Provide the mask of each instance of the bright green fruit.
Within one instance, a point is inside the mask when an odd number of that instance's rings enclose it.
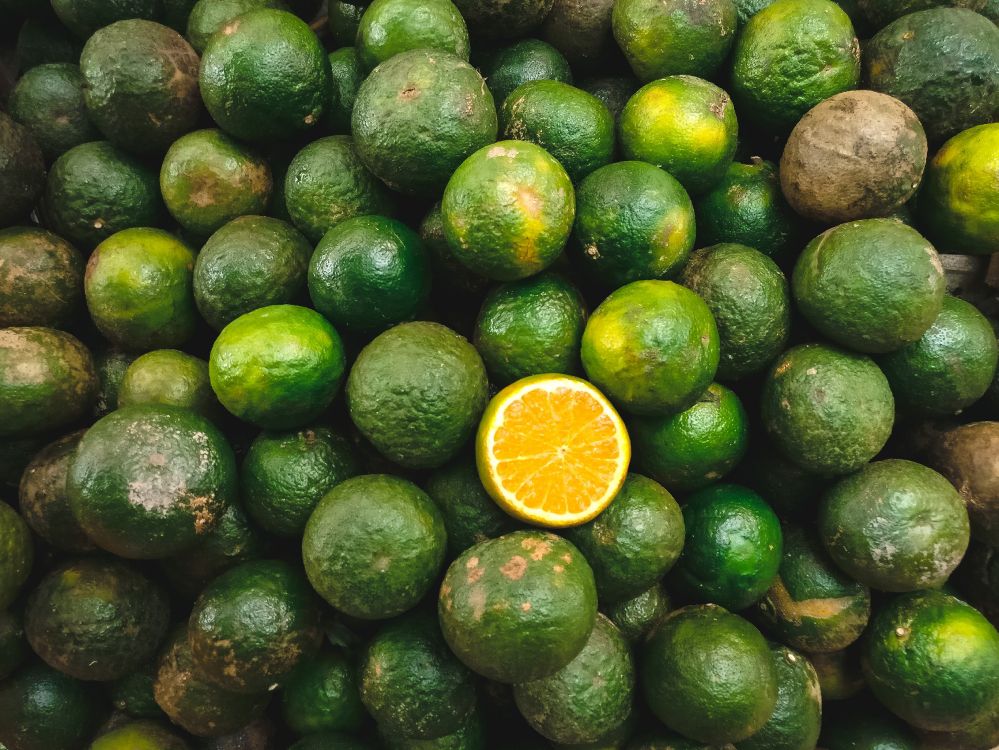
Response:
[[[8,107],[11,116],[31,131],[47,160],[53,160],[69,149],[81,144],[99,139],[98,131],[91,122],[84,102],[83,79],[78,65],[65,63],[51,63],[33,68],[25,73],[11,92]]]
[[[35,206],[45,184],[45,164],[42,152],[34,137],[28,129],[15,121],[4,112],[0,118],[0,139],[4,152],[4,158],[0,165],[0,196],[4,202],[0,211],[0,225],[5,226],[24,222],[27,215]]]
[[[163,349],[152,351],[140,356],[128,367],[119,387],[118,400],[119,407],[141,404],[158,404],[190,409],[210,419],[217,417],[220,411],[219,404],[209,382],[209,369],[206,361],[177,350]]]
[[[364,69],[368,71],[397,54],[414,49],[432,49],[450,53],[462,59],[468,60],[470,48],[467,28],[457,7],[449,0],[375,0],[363,11],[357,31],[357,54]]]
[[[94,418],[100,418],[117,408],[118,390],[127,368],[138,356],[114,346],[109,345],[97,349],[93,355],[98,381],[97,396],[92,411]]]
[[[328,106],[324,120],[330,132],[340,134],[350,134],[352,112],[357,93],[365,75],[355,48],[351,46],[342,48],[330,53],[329,57],[332,98]]]
[[[89,750],[188,750],[189,746],[181,737],[157,723],[149,721],[135,721],[117,727],[97,738],[90,746]]]
[[[62,327],[70,323],[82,300],[84,262],[80,253],[61,237],[38,227],[13,227],[0,231],[0,327],[33,326]]]

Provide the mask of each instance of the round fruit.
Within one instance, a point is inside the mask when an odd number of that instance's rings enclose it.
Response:
[[[995,121],[999,116],[999,28],[982,16],[964,8],[934,8],[903,16],[879,31],[864,48],[864,82],[871,89],[896,97],[912,108],[922,123],[930,143],[938,143],[974,126]]]
[[[74,146],[99,139],[99,133],[90,120],[84,100],[83,81],[78,65],[64,63],[53,63],[38,66],[26,72],[11,92],[8,107],[11,116],[30,130],[46,158],[53,160]]]
[[[388,191],[362,163],[352,139],[348,136],[331,136],[314,141],[303,148],[290,162],[284,182],[285,199],[290,217],[296,226],[314,243],[319,241],[325,233],[344,220],[356,216],[371,214],[391,214],[395,203]]]
[[[0,549],[3,553],[2,564],[0,564],[0,610],[6,609],[16,598],[30,574],[34,558],[34,547],[30,529],[21,516],[10,506],[0,501]]]
[[[3,149],[3,157],[0,161],[0,195],[4,201],[0,210],[0,226],[6,226],[23,221],[26,215],[31,211],[42,192],[45,182],[45,162],[40,148],[29,130],[15,121],[5,113],[0,113],[0,143]]]
[[[614,624],[602,615],[598,615],[586,645],[566,666],[548,677],[515,685],[513,692],[516,705],[530,726],[552,742],[574,745],[596,741],[622,724],[632,710],[635,674],[632,656],[628,643]]]
[[[112,346],[106,346],[95,351],[93,356],[98,380],[98,388],[97,395],[92,412],[94,418],[100,418],[117,408],[118,390],[128,366],[139,356]]]
[[[259,8],[271,8],[288,11],[288,6],[281,0],[198,0],[191,9],[186,23],[186,37],[198,54],[203,54],[212,36],[240,15]]]
[[[945,296],[941,313],[919,340],[880,358],[878,362],[887,377],[900,409],[924,415],[946,415],[958,413],[976,402],[986,393],[994,378],[999,352],[995,332],[988,321],[973,305],[959,298]]]
[[[488,37],[516,38],[526,36],[528,32],[539,25],[551,9],[554,0],[517,0],[500,4],[489,2],[485,0],[460,0],[456,3],[472,32]]]
[[[616,602],[636,596],[655,584],[673,565],[680,555],[684,541],[684,522],[680,508],[673,496],[654,480],[630,473],[611,504],[595,519],[577,528],[569,529],[566,537],[577,546],[591,566],[601,602]],[[559,740],[565,742],[581,742],[585,740]]]
[[[891,710],[912,725],[925,730],[950,731],[962,729],[992,710],[999,697],[999,633],[975,608],[941,591],[922,591],[902,595],[892,600],[874,616],[865,642],[863,668],[866,679],[875,696]]]
[[[147,19],[151,20],[156,18],[159,12],[159,4],[154,0],[117,0],[110,2],[103,0],[53,0],[51,6],[59,20],[79,38],[85,39],[101,28],[118,21],[133,18]]]
[[[611,29],[613,0],[556,0],[544,21],[541,35],[574,65],[582,69],[600,67],[606,60],[606,56],[613,48]]]
[[[736,5],[730,0],[665,0],[623,0],[614,3],[612,19],[613,35],[635,74],[643,82],[678,74],[687,74],[710,78],[716,73],[727,56],[734,40],[737,22]]]
[[[527,38],[518,41],[495,52],[481,68],[488,86],[496,102],[502,104],[512,91],[528,81],[543,80],[559,81],[565,83],[572,83],[573,77],[569,64],[563,55],[551,45],[541,40]]]
[[[453,293],[458,299],[478,303],[486,293],[491,284],[490,280],[473,272],[458,260],[452,248],[448,243],[445,234],[440,200],[432,206],[423,219],[419,228],[419,235],[430,252],[435,282],[438,286],[438,292],[445,290],[445,294]]]
[[[518,87],[504,100],[499,114],[501,137],[533,142],[545,149],[560,162],[571,179],[576,182],[612,160],[615,151],[614,118],[600,100],[588,93],[565,83],[547,80],[527,82]]]
[[[713,379],[719,363],[719,339],[716,325],[709,308],[701,298],[686,288],[669,281],[637,281],[620,288],[607,297],[590,316],[582,338],[581,359],[588,377],[626,410],[638,415],[666,415],[682,411],[693,405]]]
[[[102,705],[99,692],[94,690],[93,686],[76,680],[41,663],[33,663],[0,683],[0,738],[13,750],[78,750],[90,737],[101,719]]]
[[[76,146],[59,157],[50,169],[41,208],[41,216],[46,226],[82,250],[88,251],[115,233],[131,227],[154,227],[161,223],[164,212],[155,170],[106,142],[97,141]]]
[[[432,49],[452,54],[467,61],[470,53],[468,31],[457,7],[449,0],[375,0],[363,11],[356,35],[357,54],[364,70],[368,71],[397,54],[414,49]]]
[[[211,385],[224,407],[236,416],[266,429],[289,429],[311,421],[324,412],[340,389],[345,368],[345,356],[341,339],[334,327],[314,310],[294,305],[272,305],[248,312],[227,325],[213,343],[209,363]]]
[[[644,641],[646,637],[666,615],[670,608],[669,596],[660,582],[632,598],[608,605],[602,605],[609,619],[618,627],[626,640],[634,645]]]
[[[474,342],[494,383],[502,386],[528,376],[549,373],[574,374],[580,372],[579,348],[586,317],[585,303],[579,291],[570,283],[554,273],[545,272],[536,276],[497,287],[488,294],[483,302],[475,327]]]
[[[445,556],[446,534],[442,515],[427,495],[409,481],[391,475],[366,475],[346,480],[333,488],[320,500],[306,526],[302,543],[302,554],[306,572],[313,587],[331,605],[351,616],[363,619],[385,619],[409,610],[419,602],[437,579]]]
[[[277,219],[261,216],[243,216],[229,222],[211,236],[199,253],[193,270],[193,291],[198,310],[209,325],[218,330],[247,312],[270,305],[287,304],[298,299],[305,286],[309,260],[314,250],[305,237],[287,223]]]
[[[933,443],[930,454],[930,464],[947,478],[959,492],[967,506],[970,518],[972,536],[992,546],[999,545],[999,462],[999,422],[976,422],[947,430]]]
[[[172,142],[195,126],[201,113],[201,104],[197,84],[199,57],[184,38],[173,29],[148,20],[128,19],[101,28],[88,39],[80,58],[80,69],[84,82],[83,92],[90,118],[108,140],[127,151],[143,154],[162,153]]]
[[[351,46],[342,48],[329,54],[332,88],[332,99],[327,108],[325,122],[332,133],[350,134],[352,112],[357,93],[365,75],[355,48]]]
[[[674,579],[699,599],[716,603],[731,609],[743,609],[760,599],[774,582],[782,557],[782,534],[779,519],[761,497],[747,488],[730,484],[719,484],[689,495],[683,509],[684,526],[686,531],[683,552],[672,573]]]
[[[746,119],[775,134],[789,131],[808,110],[833,95],[855,88],[860,80],[860,46],[849,17],[838,5],[830,0],[777,0],[755,14],[746,22],[735,43],[732,56],[732,92],[740,112]]]
[[[734,244],[720,244],[696,251],[682,271],[678,281],[699,295],[707,304],[717,324],[720,349],[720,358],[717,374],[718,380],[733,381],[761,372],[785,347],[790,334],[791,318],[790,295],[786,278],[775,262],[761,252],[747,246]]]
[[[476,458],[480,476],[486,489],[499,506],[515,518],[547,527],[563,527],[581,524],[595,517],[608,506],[625,480],[630,454],[630,442],[623,422],[608,400],[587,381],[572,376],[540,375],[522,379],[507,387],[494,397],[483,415],[476,438]]]
[[[816,535],[800,527],[785,525],[783,529],[783,553],[778,574],[766,594],[757,604],[759,613],[768,630],[792,647],[810,653],[827,653],[844,649],[858,639],[868,622],[871,606],[871,595],[868,588],[843,574],[828,557]]]
[[[115,709],[133,718],[163,718],[163,713],[155,701],[153,686],[155,675],[155,661],[147,661],[137,669],[112,682],[108,686],[108,694]]]
[[[188,744],[175,733],[164,728],[160,724],[149,721],[138,721],[127,723],[101,735],[91,744],[89,750],[188,750]]]
[[[289,728],[300,735],[326,731],[355,731],[361,728],[366,717],[364,708],[359,695],[356,672],[353,662],[339,649],[321,651],[315,658],[302,662],[287,678],[282,689],[282,715]]]
[[[425,305],[429,296],[431,283],[430,258],[418,235],[401,222],[380,216],[360,216],[348,219],[338,224],[322,237],[311,259],[308,277],[309,292],[315,308],[335,325],[347,331],[361,333],[381,330],[416,317]]]
[[[194,661],[201,677],[226,690],[239,693],[262,693],[281,683],[296,666],[316,652],[320,643],[319,608],[314,593],[299,570],[285,562],[270,560],[246,562],[227,571],[211,582],[195,603],[189,619],[188,640]]]
[[[77,562],[64,564],[48,574],[29,597],[25,617],[25,633],[34,651],[51,666],[77,679],[92,680],[112,680],[122,677],[140,666],[155,653],[167,630],[169,613],[166,595],[143,576],[121,562],[92,559],[84,559]]]
[[[465,160],[448,181],[441,204],[445,235],[457,259],[472,271],[495,280],[512,281],[535,274],[552,264],[562,251],[571,229],[575,211],[575,197],[571,182],[563,167],[548,153],[533,143],[521,141],[501,141],[477,151]]]
[[[940,314],[946,289],[942,264],[933,247],[914,229],[892,219],[868,219],[840,225],[823,233],[809,243],[796,262],[792,279],[792,288],[798,308],[813,326],[836,343],[864,353],[892,352],[919,340]]]
[[[445,326],[429,322],[412,322],[398,325],[379,335],[362,350],[351,368],[346,387],[346,400],[351,419],[363,435],[388,459],[407,468],[437,468],[452,458],[471,436],[485,407],[488,387],[485,368],[479,355],[469,342]]]
[[[40,327],[14,327],[0,329],[0,410],[4,415],[0,436],[13,437],[50,432],[74,423],[89,413],[96,397],[98,385],[92,356],[79,340],[67,333]]]
[[[233,453],[223,435],[207,419],[190,411],[157,404],[122,408],[97,421],[82,438],[70,466],[67,487],[71,508],[84,531],[97,545],[121,557],[144,559],[164,557],[187,549],[216,525],[236,494],[236,467]]]
[[[931,160],[919,198],[919,216],[921,225],[932,238],[948,251],[985,255],[999,251],[999,213],[995,208],[999,199],[999,122],[968,129],[946,142]]]
[[[704,392],[695,404],[682,412],[664,417],[635,417],[628,422],[636,463],[656,480],[672,490],[682,492],[697,490],[722,478],[736,466],[745,454],[748,443],[748,417],[737,395],[723,386],[713,383]]]
[[[967,511],[959,495],[943,476],[921,465],[900,459],[888,459],[872,463],[834,485],[827,494],[819,516],[819,531],[827,550],[836,563],[854,579],[880,590],[899,592],[938,587],[944,584],[963,557],[969,542],[969,523]]]
[[[853,0],[853,4],[861,15],[875,28],[879,29],[898,18],[917,11],[939,6],[967,8],[981,13],[987,6],[986,0]]]
[[[695,227],[693,206],[685,190],[669,173],[650,164],[639,161],[625,161],[608,165],[595,171],[579,184],[576,195],[577,205],[574,230],[576,257],[592,278],[605,287],[615,288],[637,280],[668,278],[682,267],[694,245]]]
[[[361,18],[365,9],[363,5],[357,5],[341,0],[331,0],[328,5],[328,27],[333,45],[338,47],[354,43],[356,40]]]
[[[823,344],[806,344],[789,349],[776,362],[764,386],[762,397],[762,419],[765,430],[781,451],[796,464],[812,473],[836,475],[856,471],[881,451],[891,433],[894,421],[894,400],[886,378],[876,364],[866,356],[853,354]]]
[[[584,557],[572,544],[553,534],[533,530],[519,531],[474,545],[458,557],[448,569],[441,587],[438,610],[444,636],[449,646],[466,665],[491,680],[516,684],[551,676],[571,662],[587,643],[596,620],[597,596],[592,572]]]
[[[642,674],[645,697],[653,713],[670,728],[704,743],[721,744],[743,740],[761,729],[772,714],[778,698],[778,674],[766,642],[758,630],[745,620],[715,605],[687,606],[668,614],[643,648]]]
[[[642,87],[629,100],[620,116],[620,145],[625,158],[649,162],[669,172],[692,194],[705,193],[724,177],[733,160],[737,146],[738,124],[732,101],[726,92],[708,81],[688,75],[678,75],[654,81]]]
[[[739,743],[739,750],[813,750],[818,742],[822,720],[822,696],[818,677],[814,668],[804,656],[777,644],[770,644],[770,651],[777,675],[778,697],[773,713],[761,729],[749,738]]]
[[[195,236],[204,237],[210,235],[229,221],[243,215],[264,213],[269,202],[272,186],[271,169],[265,160],[216,128],[190,133],[176,140],[166,153],[160,171],[160,188],[169,212],[180,225]]]
[[[57,235],[37,227],[13,227],[0,231],[0,327],[37,326],[61,327],[70,322],[80,306],[82,296],[84,261],[74,247]]]
[[[610,75],[598,75],[588,77],[579,82],[579,87],[595,96],[603,102],[616,120],[619,116],[627,102],[639,87],[639,82],[629,74],[612,74]],[[570,0],[561,0],[564,7],[569,4]]]
[[[200,73],[200,90],[207,110],[222,129],[238,138],[254,142],[286,139],[308,130],[317,124],[327,105],[330,83],[329,63],[326,52],[309,25],[289,12],[270,8],[258,8],[235,18],[213,35],[204,51]]]
[[[391,57],[366,78],[358,91],[352,114],[352,130],[358,152],[371,171],[395,190],[413,194],[439,194],[456,168],[472,153],[495,140],[497,125],[495,105],[483,79],[475,69],[461,58],[447,52],[424,49],[413,49]]]
[[[164,349],[149,352],[137,358],[128,368],[119,386],[118,407],[142,404],[158,404],[189,409],[211,419],[218,414],[219,405],[209,381],[208,362],[176,350]]]

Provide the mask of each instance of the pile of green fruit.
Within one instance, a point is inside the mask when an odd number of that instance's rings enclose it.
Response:
[[[999,264],[999,142],[999,0],[279,0],[1,0],[0,125],[0,750],[989,750],[999,745]]]

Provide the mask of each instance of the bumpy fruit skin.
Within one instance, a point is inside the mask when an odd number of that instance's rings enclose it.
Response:
[[[495,102],[502,104],[512,91],[525,82],[537,80],[547,80],[573,83],[573,76],[569,63],[557,49],[547,42],[527,37],[500,49],[483,64],[482,71]]]
[[[966,8],[982,14],[988,8],[988,0],[853,0],[852,5],[856,7],[858,13],[876,29],[880,29],[898,18],[918,11],[941,6]]]
[[[13,327],[0,330],[0,410],[5,416],[0,428],[0,437],[19,437],[50,432],[72,424],[89,413],[97,394],[98,383],[92,355],[80,341],[68,333],[40,327]]]
[[[985,255],[999,251],[999,142],[999,122],[970,128],[953,137],[942,146],[930,162],[918,201],[920,225],[939,246],[947,251]]]
[[[81,254],[61,237],[38,227],[12,227],[0,231],[0,327],[31,326],[62,327],[70,322],[82,302],[83,271],[84,263]]]
[[[467,61],[470,52],[468,31],[457,7],[449,0],[375,0],[363,11],[356,35],[357,54],[364,69],[368,71],[395,55],[413,49],[431,49],[450,53]]]
[[[330,405],[340,388],[345,368],[345,355],[339,333],[320,315],[311,309],[294,305],[271,305],[246,313],[227,325],[216,339],[211,351],[209,366],[211,385],[223,406],[236,416],[266,429],[289,429],[313,421]]]
[[[0,225],[7,226],[23,219],[31,210],[42,191],[45,184],[45,164],[42,151],[29,130],[5,113],[0,113],[0,155],[0,196],[4,202],[0,210]]]
[[[776,362],[765,384],[762,399],[762,420],[768,435],[786,456],[801,467],[813,473],[828,475],[845,474],[859,469],[881,450],[891,433],[895,417],[894,400],[887,379],[875,363],[866,357],[821,344],[806,344],[789,349]]]
[[[584,647],[594,626],[597,606],[597,595],[592,571],[581,553],[572,544],[553,534],[532,530],[519,531],[475,545],[460,555],[448,569],[441,587],[438,608],[442,629],[449,646],[467,666],[489,679],[514,684],[548,677],[569,664]]]
[[[607,616],[618,628],[625,639],[634,646],[641,643],[666,615],[671,607],[668,594],[661,583],[658,583],[634,597],[602,607]]]
[[[789,750],[812,750],[817,746],[822,722],[822,698],[818,676],[814,668],[805,656],[781,645],[770,643],[769,648],[778,678],[778,693],[777,702],[770,718],[758,732],[739,743],[740,750],[773,750],[777,748]]]
[[[75,750],[83,746],[101,719],[102,705],[99,692],[94,690],[92,686],[74,679],[41,663],[35,663],[25,667],[0,684],[0,735],[9,746],[21,750]]]
[[[163,349],[146,353],[137,358],[129,367],[119,386],[118,407],[142,404],[159,404],[190,409],[210,419],[217,418],[222,410],[210,386],[208,365],[206,361],[177,350]]]
[[[872,463],[833,486],[827,494],[819,516],[819,531],[828,552],[840,567],[856,580],[881,590],[899,592],[938,587],[944,584],[963,557],[969,543],[969,519],[964,503],[956,491],[944,477],[927,467],[906,460],[889,459]]]
[[[591,315],[583,334],[581,356],[584,369],[594,384],[629,412],[640,415],[666,415],[682,411],[690,407],[713,380],[719,361],[719,342],[716,324],[706,303],[693,292],[672,282],[652,280],[634,282],[618,289],[606,298]]]
[[[268,8],[258,8],[235,18],[212,37],[204,51],[200,73],[200,89],[206,108],[222,129],[240,139],[257,142],[288,139],[315,126],[326,109],[330,83],[328,56],[315,34],[304,21],[285,11]]]
[[[269,690],[273,685],[282,683],[295,666],[314,655],[320,645],[319,608],[315,594],[300,570],[283,561],[259,560],[244,563],[220,575],[202,593],[192,608],[188,626],[188,640],[195,663],[202,677],[226,690],[239,693],[258,694]]]
[[[875,615],[864,643],[863,658],[864,674],[872,691],[889,709],[914,726],[931,731],[953,731],[965,728],[991,711],[999,697],[999,635],[983,615],[966,603],[940,591],[921,591],[897,596]]]
[[[456,4],[472,32],[486,37],[501,38],[516,38],[523,37],[540,24],[552,7],[554,0],[515,0],[509,3],[497,4],[482,0],[460,0]]]
[[[635,675],[632,655],[627,642],[613,623],[602,615],[598,615],[587,643],[571,662],[554,674],[538,680],[518,684],[514,688],[514,698],[521,713],[530,725],[544,737],[561,744],[578,744],[596,741],[622,724],[632,709]]]
[[[201,103],[198,91],[198,56],[184,38],[170,28],[148,20],[130,19],[114,23],[95,32],[86,43],[80,58],[80,70],[84,80],[84,97],[91,119],[108,140],[128,151],[141,154],[160,154],[181,135],[193,129],[201,113]]]
[[[646,699],[654,714],[669,727],[699,741],[713,745],[743,740],[763,727],[775,707],[778,694],[778,676],[766,642],[758,630],[745,620],[716,605],[709,604],[684,607],[668,614],[643,647],[642,680]]]
[[[191,10],[187,20],[185,36],[199,55],[203,54],[212,36],[238,16],[255,9],[270,8],[281,10],[288,10],[288,6],[281,0],[206,0],[202,2],[196,2]]]
[[[868,88],[896,97],[912,108],[922,123],[931,144],[939,143],[973,126],[995,121],[999,114],[999,28],[982,16],[968,9],[947,7],[924,10],[901,17],[879,31],[864,48],[864,79]]]
[[[138,355],[110,345],[98,349],[93,353],[98,382],[97,395],[91,413],[96,420],[117,409],[117,401],[120,384],[129,365],[136,359]]]
[[[0,568],[0,609],[4,609],[14,601],[30,574],[34,558],[34,547],[30,529],[21,516],[10,506],[5,503],[0,503],[0,551],[4,552]]]
[[[29,597],[25,617],[25,631],[32,648],[51,666],[77,679],[106,681],[119,678],[136,669],[153,656],[167,631],[169,612],[166,594],[138,572],[117,560],[83,559],[77,562],[64,564],[49,573]]]
[[[365,76],[358,57],[355,46],[341,48],[330,53],[329,57],[331,80],[331,99],[324,117],[324,122],[331,132],[337,134],[350,134],[352,112],[358,90]]]
[[[385,750],[487,750],[486,728],[480,712],[477,708],[469,716],[463,725],[454,733],[432,740],[413,739],[383,732],[378,732]],[[370,750],[370,745],[356,746],[352,744],[344,746],[345,750]],[[301,750],[323,750],[323,746],[314,746],[309,745]]]
[[[188,548],[215,527],[236,494],[236,467],[233,453],[221,432],[203,417],[187,410],[155,404],[118,409],[94,424],[83,437],[68,471],[67,488],[72,510],[85,532],[97,545],[123,558],[150,559],[165,557]]]
[[[550,266],[560,254],[570,233],[575,213],[575,195],[569,177],[557,160],[540,147],[530,142],[506,140],[480,149],[467,158],[450,177],[441,202],[445,236],[456,258],[473,272],[498,281],[512,281],[530,276]]]
[[[439,194],[456,168],[472,153],[495,140],[498,125],[494,101],[480,74],[463,59],[447,52],[424,49],[414,49],[397,55],[377,67],[360,85],[352,113],[352,130],[359,155],[371,171],[392,188],[410,194]]]
[[[348,376],[346,398],[351,419],[364,436],[389,460],[409,468],[436,468],[450,460],[467,442],[477,427],[488,397],[488,382],[481,358],[469,342],[445,326],[429,322],[412,322],[398,325],[379,335],[360,352]]]
[[[90,120],[84,101],[83,79],[78,65],[65,63],[52,63],[38,66],[26,72],[11,92],[8,105],[11,116],[29,129],[35,138],[46,159],[53,160],[74,146],[99,139],[99,132]]]
[[[309,734],[326,731],[338,731],[353,732],[361,728],[366,718],[365,710],[358,691],[356,669],[352,659],[339,649],[321,651],[314,659],[304,661],[288,676],[282,689],[282,716],[289,727],[298,734]]]
[[[306,572],[313,587],[330,604],[351,616],[363,619],[385,619],[408,611],[421,600],[436,580],[445,558],[446,533],[441,513],[427,495],[409,481],[390,475],[364,475],[343,481],[327,493],[319,503],[306,526],[302,543],[302,554]]]
[[[21,513],[33,532],[58,549],[70,552],[87,552],[95,548],[92,542],[88,539],[72,513],[66,491],[66,482],[69,466],[84,431],[77,431],[62,437],[47,445],[35,454],[25,468],[19,484],[19,507]]]
[[[145,19],[151,21],[156,19],[159,13],[159,4],[153,0],[53,0],[52,7],[60,21],[77,36],[82,39],[86,39],[101,28],[119,21],[129,19]]]
[[[788,132],[808,110],[831,96],[856,87],[860,79],[860,46],[849,17],[838,5],[830,0],[779,0],[768,5],[749,19],[738,36],[732,54],[732,93],[741,116],[762,128],[777,133]]]

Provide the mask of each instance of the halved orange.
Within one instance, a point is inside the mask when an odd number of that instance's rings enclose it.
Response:
[[[528,377],[511,384],[496,395],[485,410],[476,438],[476,456],[479,475],[487,491],[506,512],[519,519],[545,527],[563,527],[581,524],[595,517],[611,502],[625,480],[631,455],[630,441],[624,423],[608,399],[587,381],[567,375],[547,374]]]

